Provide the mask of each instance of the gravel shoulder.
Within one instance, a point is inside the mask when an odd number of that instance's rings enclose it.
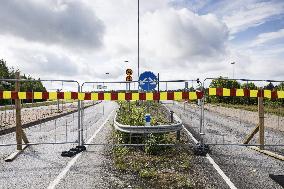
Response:
[[[246,147],[234,146],[214,146],[216,147],[211,147],[212,151],[210,155],[235,185],[238,188],[258,188],[262,189],[272,188],[277,189],[282,187],[269,178],[269,174],[273,174],[284,175],[284,163],[281,161],[256,152]],[[205,112],[205,122],[206,128],[205,143],[242,143],[246,135],[253,129],[254,124],[244,123],[240,126],[239,120],[233,119],[225,115],[207,110]],[[182,103],[176,103],[173,105],[168,105],[169,108],[179,115],[180,115],[187,128],[198,137],[199,121],[200,110],[194,105],[186,106],[185,111]],[[267,128],[265,134],[266,138],[266,142],[271,144],[276,143],[280,143],[284,141],[284,136],[283,132],[275,130],[276,129]],[[278,147],[275,151],[283,154],[283,147]],[[209,174],[206,176],[210,177],[213,175]],[[252,142],[257,142],[256,140]]]

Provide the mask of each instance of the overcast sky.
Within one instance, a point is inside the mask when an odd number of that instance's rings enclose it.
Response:
[[[233,68],[230,62],[235,62],[235,77],[242,78],[275,79],[284,80],[284,1],[236,0],[140,0],[141,42],[140,60],[141,68],[140,72],[149,70],[160,74],[162,80],[173,79],[191,79],[222,76],[233,77]],[[81,81],[114,80],[125,80],[125,68],[132,68],[134,72],[134,79],[137,80],[137,0],[2,0],[0,7],[0,57],[6,60],[9,66],[19,69],[23,72],[37,78],[52,79],[72,79]]]

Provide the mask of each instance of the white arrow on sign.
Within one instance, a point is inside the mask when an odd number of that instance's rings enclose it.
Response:
[[[149,77],[148,79],[151,85],[156,85],[156,81],[155,80],[151,80],[153,79]]]
[[[147,78],[144,78],[141,82],[140,80],[140,85],[144,85],[147,81]]]
[[[148,83],[152,85],[156,85],[157,81],[156,83],[156,80],[151,80],[153,79],[149,77],[148,79],[146,78],[144,78],[141,82],[140,80],[140,85],[144,85],[144,84]]]

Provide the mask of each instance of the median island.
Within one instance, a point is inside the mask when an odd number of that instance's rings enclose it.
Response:
[[[120,181],[118,182],[116,178],[112,183],[113,187],[122,188],[126,187],[137,188],[194,188],[201,185],[193,177],[192,165],[191,160],[194,155],[187,144],[189,143],[188,139],[185,133],[181,130],[179,141],[176,137],[176,132],[160,133],[127,133],[119,131],[113,127],[111,139],[111,143],[116,145],[111,151],[111,156],[112,163],[111,167]],[[116,120],[120,124],[132,126],[138,126],[142,127],[146,125],[145,116],[147,114],[151,114],[151,119],[150,126],[171,124],[172,122],[170,114],[166,107],[160,103],[153,101],[137,101],[135,102],[118,102],[119,106],[117,113]],[[128,144],[134,144],[133,146],[129,146]]]

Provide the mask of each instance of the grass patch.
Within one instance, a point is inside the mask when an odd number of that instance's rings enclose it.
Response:
[[[133,176],[143,183],[143,188],[194,188],[194,180],[190,177],[191,161],[192,153],[188,146],[184,145],[168,146],[161,146],[157,144],[186,144],[189,142],[185,133],[181,132],[181,137],[180,141],[176,141],[176,133],[137,135],[131,137],[129,134],[120,132],[113,129],[112,134],[112,143],[119,144],[127,144],[132,143],[145,144],[145,146],[133,147],[129,147],[117,146],[112,149],[112,158],[115,169],[123,175],[129,174]],[[143,119],[146,111],[147,113],[147,104],[129,103],[120,103],[120,108],[118,114],[119,116],[117,121],[127,124],[139,123],[140,125],[144,125]],[[165,123],[168,122],[166,113],[161,109],[161,105],[158,103],[154,103],[150,110],[152,115],[157,115],[161,117],[155,119]],[[139,184],[135,182],[133,186],[140,188]],[[133,112],[139,112],[136,114],[132,115]],[[135,118],[141,120],[135,121]]]
[[[140,102],[138,101],[132,101],[130,102],[119,102],[119,110],[117,113],[117,121],[122,124],[127,125],[145,126],[145,114],[148,113],[151,115],[151,125],[158,125],[171,123],[166,109],[157,102],[153,101]]]

